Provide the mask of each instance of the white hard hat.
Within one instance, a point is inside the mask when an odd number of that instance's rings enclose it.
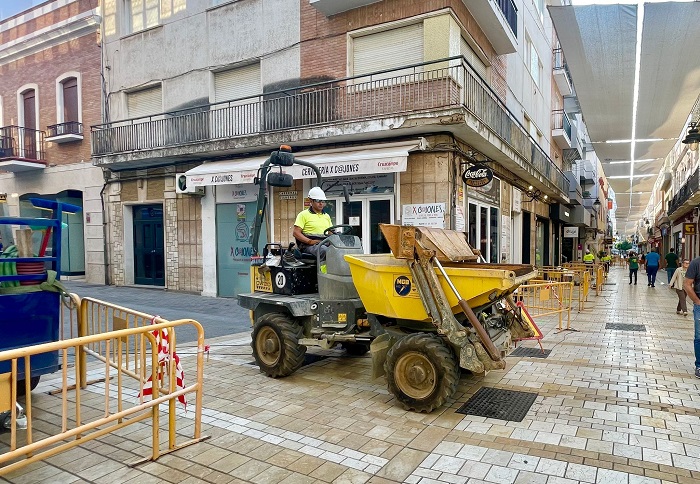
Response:
[[[310,189],[308,194],[308,198],[314,200],[327,200],[326,196],[323,190],[319,187],[314,187]]]

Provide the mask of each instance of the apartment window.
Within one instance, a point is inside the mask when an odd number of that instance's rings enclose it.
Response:
[[[160,18],[160,0],[124,0],[125,13],[126,17],[126,27],[127,33],[137,32],[141,30],[147,29],[158,25]]]
[[[374,33],[354,38],[352,44],[352,74],[356,76],[389,69],[394,69],[409,65],[423,63],[423,22],[388,30]],[[381,76],[385,78],[409,74],[421,69],[407,69],[406,72],[397,71]]]
[[[20,96],[21,100],[20,111],[20,126],[34,130],[38,129],[37,116],[37,99],[36,90],[31,88],[23,91]]]
[[[539,17],[542,22],[544,18],[545,1],[543,0],[533,0],[536,9]]]
[[[3,106],[3,99],[1,95],[0,97],[0,128],[4,127]]]
[[[127,93],[127,105],[128,117],[131,119],[152,116],[163,112],[162,103],[162,90],[160,84],[158,86],[138,91]]]
[[[540,58],[531,40],[527,39],[526,44],[527,51],[526,53],[527,57],[526,61],[528,64],[528,69],[536,85],[540,86],[541,75],[542,65]]]

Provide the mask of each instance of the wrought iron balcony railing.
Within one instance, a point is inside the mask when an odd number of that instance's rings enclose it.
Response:
[[[71,121],[68,122],[52,125],[47,126],[48,134],[48,138],[65,135],[83,135],[83,125],[79,122]]]
[[[463,57],[459,56],[395,69],[272,92],[261,95],[134,119],[123,120],[91,127],[92,154],[96,157],[194,144],[204,142],[293,129],[332,125],[374,118],[460,107],[466,109],[485,124],[541,175],[555,184],[563,194],[568,194],[568,182],[562,172],[495,92],[474,70]]]
[[[517,39],[517,8],[513,0],[498,0],[497,3],[500,9],[503,13],[512,31]]]
[[[552,130],[563,130],[571,141],[572,137],[572,131],[570,119],[563,109],[559,110],[554,110],[552,113]]]
[[[690,199],[693,194],[700,190],[700,167],[693,172],[693,173],[688,180],[677,192],[669,203],[667,212],[669,216],[682,207],[683,204]]]
[[[45,161],[44,142],[44,132],[38,130],[17,126],[0,127],[0,160],[5,159],[20,159],[38,161]]]

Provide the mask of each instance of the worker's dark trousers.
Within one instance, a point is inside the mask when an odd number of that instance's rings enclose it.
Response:
[[[632,284],[632,279],[634,274],[634,283],[636,286],[637,282],[637,277],[638,269],[631,269],[630,268],[629,273],[630,284]]]

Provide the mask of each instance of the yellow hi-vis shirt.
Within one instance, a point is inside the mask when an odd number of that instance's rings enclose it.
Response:
[[[296,218],[294,225],[300,227],[303,234],[308,235],[317,235],[321,236],[326,229],[332,226],[332,221],[329,214],[324,212],[318,213],[313,212],[312,207],[299,213]]]
[[[593,263],[595,260],[595,256],[592,254],[585,254],[583,257],[584,264],[585,263]]]

